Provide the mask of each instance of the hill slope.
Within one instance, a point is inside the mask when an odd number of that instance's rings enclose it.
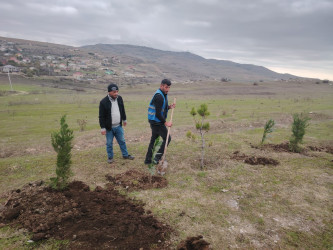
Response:
[[[285,74],[280,74],[263,67],[250,64],[243,64],[235,63],[231,61],[221,60],[206,59],[197,55],[187,52],[178,52],[164,51],[146,47],[129,45],[122,45],[98,44],[80,47],[83,49],[111,56],[116,55],[136,59],[136,67],[140,67],[140,65],[151,65],[151,69],[157,67],[162,74],[175,80],[201,80],[205,79],[218,80],[225,78],[237,81],[252,81],[267,80],[282,79],[297,78],[296,76]]]
[[[0,37],[1,46],[0,57],[1,61],[8,60],[16,54],[22,54],[21,57],[29,57],[33,63],[25,67],[44,65],[44,71],[48,72],[52,67],[59,70],[58,75],[72,76],[77,71],[85,68],[87,72],[83,72],[86,79],[93,79],[100,82],[112,80],[127,83],[146,83],[159,81],[163,78],[169,78],[176,82],[197,81],[207,80],[212,81],[219,81],[224,80],[252,82],[257,81],[270,81],[278,79],[300,78],[295,76],[287,74],[279,74],[264,67],[250,64],[241,64],[230,61],[222,60],[207,59],[189,52],[180,52],[164,51],[147,47],[121,44],[100,44],[77,47],[11,38]],[[67,65],[66,72],[62,73],[64,68],[59,68],[60,64]],[[96,72],[97,77],[87,73],[88,72]],[[113,76],[107,75],[106,71],[112,71]],[[54,58],[48,60],[51,55]],[[42,68],[38,71],[42,72]]]

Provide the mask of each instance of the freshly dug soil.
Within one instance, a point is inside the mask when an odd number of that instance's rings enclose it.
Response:
[[[283,142],[285,143],[277,144],[265,144],[259,147],[260,146],[255,146],[251,145],[251,147],[259,149],[270,149],[276,152],[283,152],[296,153],[292,151],[291,151],[289,147],[289,142]],[[310,145],[302,149],[301,153],[306,154],[308,150],[312,151],[325,152],[331,154],[333,154],[333,147],[328,145],[324,146]]]
[[[260,146],[250,144],[251,147],[254,148],[263,150],[264,149],[268,149],[272,150],[276,152],[291,152],[289,148],[289,142],[283,142],[285,143],[277,144],[264,144]]]
[[[155,188],[163,188],[167,186],[168,182],[164,177],[160,176],[152,176],[148,173],[144,173],[136,170],[129,170],[129,171],[119,174],[113,177],[110,174],[106,175],[107,180],[111,182],[111,186],[117,185],[127,189],[128,191],[139,190],[143,190]],[[109,185],[108,183],[107,186]]]
[[[309,146],[307,147],[309,150],[321,152],[326,152],[332,154],[333,154],[333,147],[329,146]]]
[[[206,242],[208,241],[203,240],[203,236],[201,235],[193,237],[189,237],[185,240],[181,242],[180,243],[177,248],[177,250],[206,250],[210,249],[210,243]]]
[[[231,159],[240,160],[241,160],[248,164],[253,165],[274,165],[274,166],[279,164],[279,161],[276,160],[271,158],[261,157],[252,156],[248,156],[239,152],[240,151],[235,151],[231,157]]]
[[[276,160],[271,158],[261,157],[251,156],[253,157],[248,157],[243,161],[246,163],[252,165],[273,165],[275,166],[279,164],[279,161]]]
[[[44,239],[53,238],[63,240],[70,240],[69,249],[163,249],[168,248],[166,241],[171,230],[169,226],[161,223],[152,215],[150,211],[145,211],[142,205],[134,203],[118,193],[110,184],[107,190],[98,186],[94,191],[90,191],[89,186],[79,181],[73,181],[65,191],[56,191],[48,187],[43,186],[41,182],[31,184],[10,193],[7,200],[2,207],[0,213],[0,224],[22,227],[33,233],[32,240],[36,241]]]

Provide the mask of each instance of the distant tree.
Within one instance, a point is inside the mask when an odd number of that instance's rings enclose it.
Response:
[[[72,141],[74,137],[73,134],[73,130],[69,129],[68,125],[66,122],[66,115],[63,115],[60,122],[61,127],[59,132],[53,132],[51,135],[52,146],[57,153],[57,162],[56,173],[57,177],[51,178],[51,188],[58,189],[62,190],[67,187],[69,178],[72,174],[70,167],[72,162],[71,157]]]
[[[8,60],[7,63],[8,65],[17,66],[19,65],[14,61],[12,60]]]
[[[197,109],[197,112],[194,107],[192,109],[190,113],[192,115],[195,122],[196,129],[198,130],[201,136],[201,143],[202,141],[201,148],[202,149],[201,156],[201,162],[200,166],[202,170],[204,167],[204,161],[205,147],[205,143],[204,134],[209,131],[210,127],[210,125],[207,121],[206,123],[204,122],[206,118],[210,115],[210,112],[208,110],[207,104],[201,104],[200,108]],[[201,118],[197,119],[196,120],[196,116],[198,113]]]
[[[24,70],[24,72],[25,73],[27,77],[33,77],[34,75],[38,75],[38,70],[34,69],[28,69]]]

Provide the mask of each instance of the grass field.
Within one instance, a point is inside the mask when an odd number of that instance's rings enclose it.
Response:
[[[177,97],[177,107],[174,113],[174,125],[171,130],[172,140],[167,155],[169,168],[166,177],[169,183],[168,188],[131,192],[126,195],[144,201],[147,207],[161,220],[172,226],[176,231],[171,237],[174,247],[185,237],[202,234],[214,249],[236,248],[251,249],[294,249],[333,249],[333,155],[325,150],[312,151],[307,147],[328,148],[333,146],[333,88],[327,84],[284,82],[260,83],[258,87],[251,84],[201,82],[196,84],[174,84],[169,93],[169,102]],[[137,157],[134,161],[125,161],[121,159],[119,147],[115,145],[115,164],[106,164],[105,138],[101,136],[98,121],[98,103],[107,93],[101,90],[104,86],[92,87],[84,91],[54,88],[49,84],[43,86],[22,80],[13,81],[14,92],[10,92],[10,86],[4,77],[0,79],[0,189],[2,194],[36,180],[46,180],[55,175],[56,155],[51,146],[51,133],[59,129],[59,122],[62,115],[67,113],[67,121],[75,136],[72,157],[73,180],[81,180],[93,187],[106,185],[105,175],[122,173],[130,169],[148,170],[143,163],[150,137],[150,130],[145,113],[152,94],[160,86],[144,85],[120,88],[120,92],[125,102],[128,124],[125,128],[125,135],[129,152]],[[268,147],[259,148],[265,122],[270,119],[275,119],[276,129],[267,143],[278,145],[288,141],[291,135],[292,114],[302,112],[312,118],[304,136],[303,153],[280,152]],[[208,118],[210,130],[206,135],[205,169],[200,170],[200,145],[199,134],[195,131],[193,119],[189,113],[192,107],[198,108],[202,103],[206,103],[211,114]],[[7,227],[0,229],[0,249],[26,249],[27,234]],[[234,158],[235,150],[249,156],[268,157],[279,161],[279,165],[250,165]],[[61,242],[50,240],[37,245],[39,249],[61,248]],[[78,119],[87,120],[85,131],[80,131]],[[188,130],[197,135],[195,141],[186,137]]]

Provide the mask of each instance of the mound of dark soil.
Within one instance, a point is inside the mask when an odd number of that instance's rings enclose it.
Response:
[[[10,193],[7,200],[2,207],[0,213],[0,224],[23,227],[33,233],[33,240],[38,240],[52,238],[63,240],[70,240],[69,248],[74,249],[149,249],[153,246],[159,249],[166,248],[166,239],[171,231],[170,227],[156,220],[150,211],[145,212],[142,206],[133,202],[121,195],[109,185],[108,189],[97,187],[94,191],[90,191],[89,186],[80,181],[75,181],[70,184],[68,188],[62,192],[53,190],[40,184],[28,185],[23,188]]]
[[[333,147],[329,146],[311,146],[311,145],[307,147],[308,149],[312,151],[325,152],[332,154],[333,154]]]
[[[270,149],[277,152],[291,152],[289,146],[289,142],[283,142],[285,143],[277,144],[265,144],[258,146],[250,144],[251,147],[254,148],[263,150],[264,149]]]
[[[271,158],[261,157],[251,156],[253,157],[248,157],[243,161],[246,163],[252,165],[273,165],[275,166],[279,164],[279,161],[276,160]]]
[[[210,243],[209,243],[204,240],[202,235],[198,235],[200,236],[193,237],[189,237],[185,240],[181,242],[180,243],[177,248],[177,250],[208,250],[209,248]]]
[[[239,152],[240,151],[235,151],[231,157],[231,159],[234,159],[243,161],[248,164],[253,165],[274,165],[274,166],[279,164],[279,161],[276,160],[271,158],[261,157],[252,156],[248,156]]]
[[[250,146],[259,149],[269,149],[273,150],[277,152],[283,152],[296,153],[292,151],[291,151],[289,147],[289,142],[283,142],[285,143],[277,144],[265,144],[259,147],[256,147],[252,145]],[[307,154],[307,150],[315,151],[320,152],[326,152],[332,154],[333,154],[333,147],[331,146],[316,146],[310,145],[305,148],[304,147],[300,153],[305,154]]]
[[[107,180],[111,182],[111,186],[113,185],[117,185],[125,188],[130,191],[137,190],[144,190],[154,188],[162,188],[167,186],[168,182],[164,177],[160,176],[151,176],[148,172],[147,174],[136,170],[129,170],[129,171],[119,174],[113,177],[110,174],[106,175]]]

